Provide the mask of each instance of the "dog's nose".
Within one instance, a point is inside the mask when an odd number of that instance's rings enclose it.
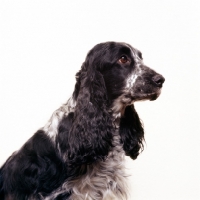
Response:
[[[163,82],[164,84],[165,79],[162,75],[158,74],[155,75],[155,77],[154,75],[152,79],[153,81],[158,87],[162,87]]]

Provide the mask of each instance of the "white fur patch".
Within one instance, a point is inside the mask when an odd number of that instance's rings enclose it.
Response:
[[[127,79],[126,88],[128,89],[133,87],[134,83],[135,83],[138,76],[139,75],[133,74]]]
[[[67,103],[62,106],[53,113],[50,119],[47,123],[42,129],[47,133],[49,137],[53,139],[55,142],[55,138],[58,133],[58,126],[64,115],[68,115],[68,113],[74,111],[74,109],[76,105],[76,104],[72,98],[70,98],[67,102]]]

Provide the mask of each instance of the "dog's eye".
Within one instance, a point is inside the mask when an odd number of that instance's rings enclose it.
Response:
[[[121,56],[121,58],[119,60],[120,62],[124,64],[125,63],[128,61],[127,57],[125,55]]]

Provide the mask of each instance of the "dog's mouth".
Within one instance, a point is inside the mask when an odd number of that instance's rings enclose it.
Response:
[[[138,101],[143,101],[148,100],[152,101],[156,100],[159,96],[161,92],[161,90],[157,90],[157,91],[149,93],[147,93],[137,94],[137,95],[130,92],[131,93],[127,93],[122,95],[115,100],[112,106],[112,110],[116,112],[120,112],[123,113],[123,112],[126,107],[127,106],[133,104]]]
[[[161,92],[161,90],[156,91],[158,92],[154,92],[140,95],[138,98],[138,100],[148,100],[152,101],[156,100],[159,96]],[[137,98],[136,96],[136,100],[137,102]]]
[[[122,101],[123,103],[128,105],[133,103],[137,101],[149,100],[152,101],[156,100],[159,96],[161,92],[161,90],[154,92],[145,94],[133,95],[129,94],[124,96],[122,99]]]

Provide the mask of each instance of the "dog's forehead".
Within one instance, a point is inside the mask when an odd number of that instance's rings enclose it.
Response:
[[[95,46],[89,51],[88,56],[94,56],[94,58],[98,58],[103,57],[104,59],[107,58],[107,59],[109,58],[112,60],[116,58],[116,56],[121,56],[124,54],[132,57],[134,60],[138,65],[143,63],[142,55],[140,51],[129,44],[124,42],[107,42],[103,43],[100,43]]]
[[[130,49],[131,52],[133,56],[137,56],[141,55],[141,52],[136,48],[135,48],[129,44],[125,43],[122,43],[123,45]]]

